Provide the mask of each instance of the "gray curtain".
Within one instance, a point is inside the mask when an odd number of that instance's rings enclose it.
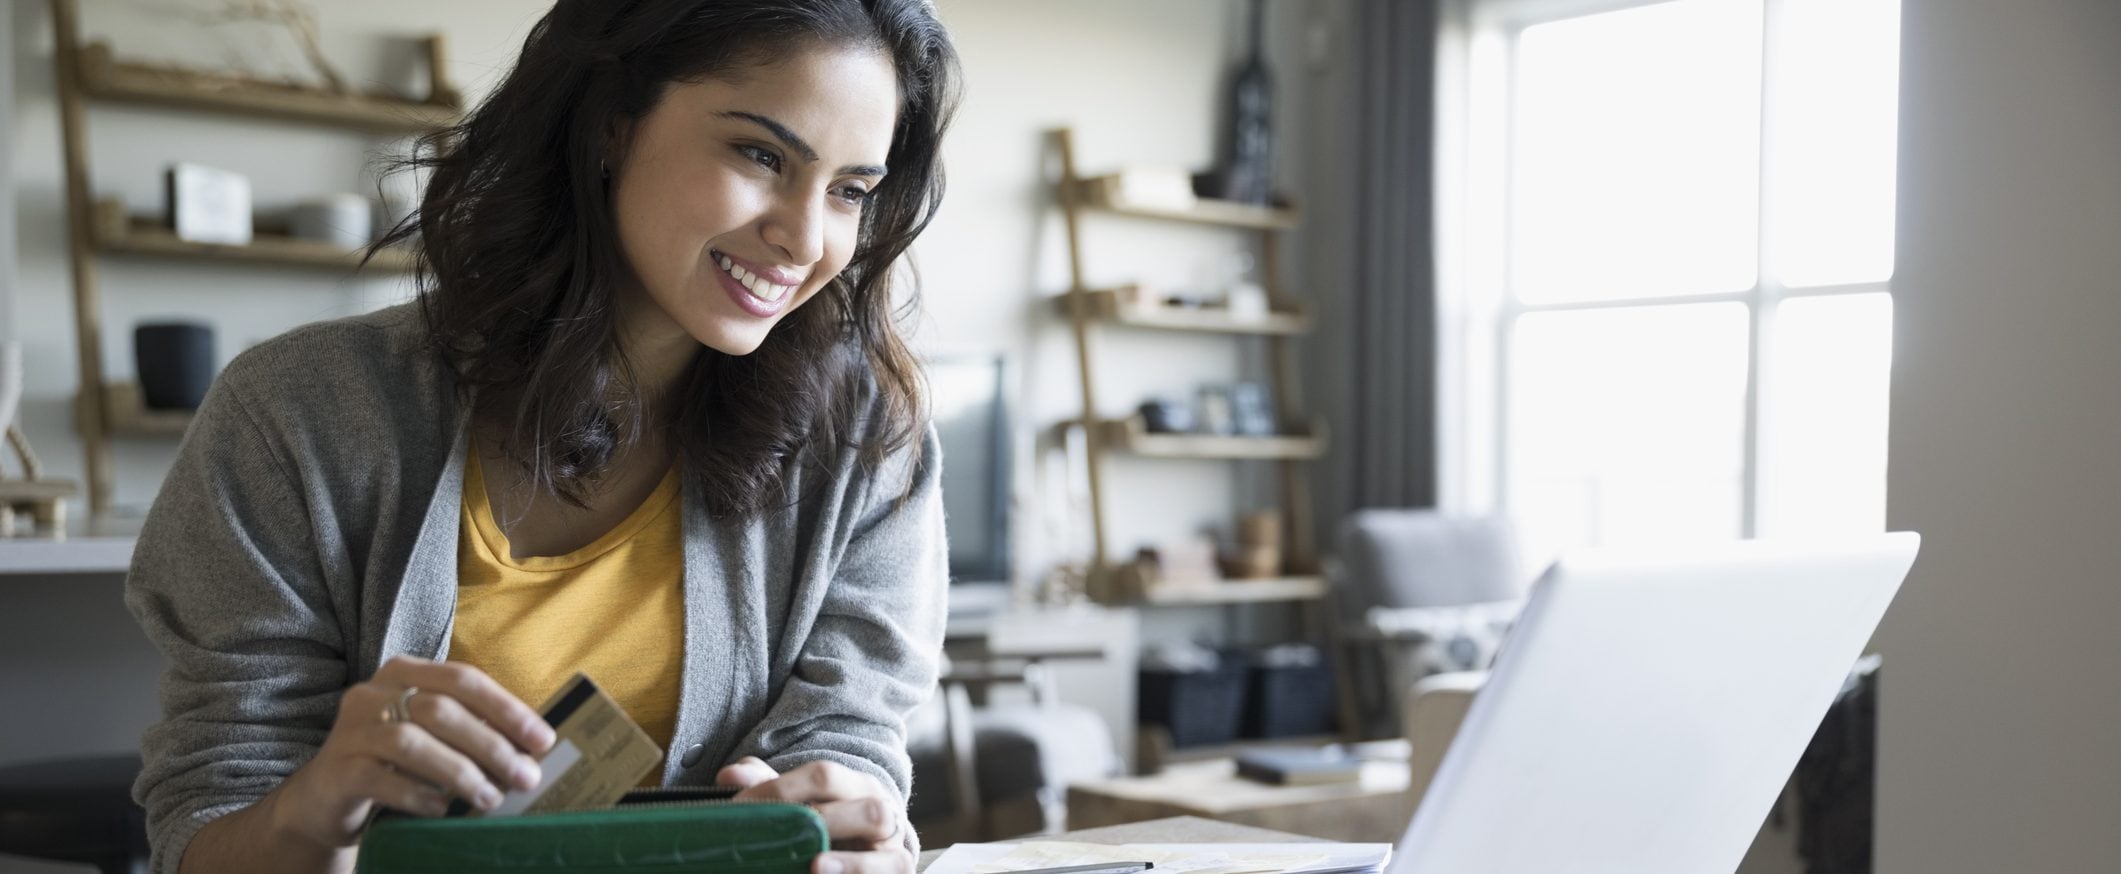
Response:
[[[1340,524],[1358,509],[1433,507],[1435,496],[1436,365],[1432,162],[1435,48],[1439,0],[1345,0],[1332,32],[1343,57],[1323,72],[1320,106],[1312,106],[1308,129],[1321,139],[1308,183],[1322,206],[1305,222],[1318,236],[1309,249],[1308,275],[1318,279],[1319,330],[1306,349],[1313,396],[1332,429],[1329,454],[1315,466],[1316,536],[1326,555],[1338,554]],[[1392,737],[1400,732],[1391,673],[1376,647],[1335,647],[1343,687],[1342,718],[1361,737]],[[1334,615],[1368,606],[1347,601],[1354,594],[1336,592]]]
[[[1321,543],[1331,544],[1341,518],[1358,509],[1433,506],[1436,495],[1435,446],[1436,374],[1432,153],[1437,12],[1435,0],[1352,0],[1344,30],[1352,79],[1342,87],[1342,114],[1350,134],[1341,151],[1348,178],[1343,184],[1345,241],[1335,247],[1348,266],[1348,281],[1335,297],[1314,356],[1322,400],[1333,425],[1332,451],[1320,469],[1319,519]]]

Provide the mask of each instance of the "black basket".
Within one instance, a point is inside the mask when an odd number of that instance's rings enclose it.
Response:
[[[1250,670],[1242,730],[1246,738],[1275,738],[1332,734],[1337,721],[1334,679],[1329,665],[1322,661],[1311,665],[1254,665]]]
[[[1247,690],[1248,668],[1241,659],[1225,657],[1217,668],[1197,671],[1179,671],[1157,668],[1141,668],[1138,689],[1138,722],[1144,725],[1161,725],[1169,732],[1173,748],[1229,743],[1237,738]]]

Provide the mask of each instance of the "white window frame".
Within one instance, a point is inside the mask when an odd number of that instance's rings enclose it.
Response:
[[[1526,27],[1545,22],[1652,5],[1668,0],[1442,0],[1437,79],[1436,169],[1438,253],[1438,458],[1439,506],[1447,511],[1471,514],[1509,512],[1507,388],[1510,334],[1518,318],[1536,313],[1725,302],[1745,304],[1749,329],[1741,499],[1741,537],[1754,538],[1771,496],[1773,446],[1762,445],[1776,414],[1771,401],[1772,314],[1785,300],[1890,292],[1890,281],[1796,288],[1779,285],[1766,267],[1774,262],[1777,207],[1769,181],[1777,174],[1775,99],[1776,71],[1784,59],[1777,50],[1784,0],[1764,0],[1757,263],[1755,285],[1739,292],[1527,305],[1507,297],[1510,126],[1517,111],[1509,75],[1512,46]]]

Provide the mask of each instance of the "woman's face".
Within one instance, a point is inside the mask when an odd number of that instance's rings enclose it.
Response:
[[[780,318],[802,305],[844,269],[853,253],[867,195],[882,181],[898,108],[895,73],[887,56],[872,50],[815,48],[703,82],[672,84],[660,102],[619,140],[620,156],[608,163],[619,242],[637,283],[620,308],[636,356],[688,359],[699,343],[733,356],[752,353]]]

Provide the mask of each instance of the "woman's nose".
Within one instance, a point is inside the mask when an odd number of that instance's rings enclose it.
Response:
[[[805,266],[816,262],[823,257],[825,214],[822,199],[805,195],[783,199],[765,216],[762,230],[765,241],[779,250],[791,266]]]

